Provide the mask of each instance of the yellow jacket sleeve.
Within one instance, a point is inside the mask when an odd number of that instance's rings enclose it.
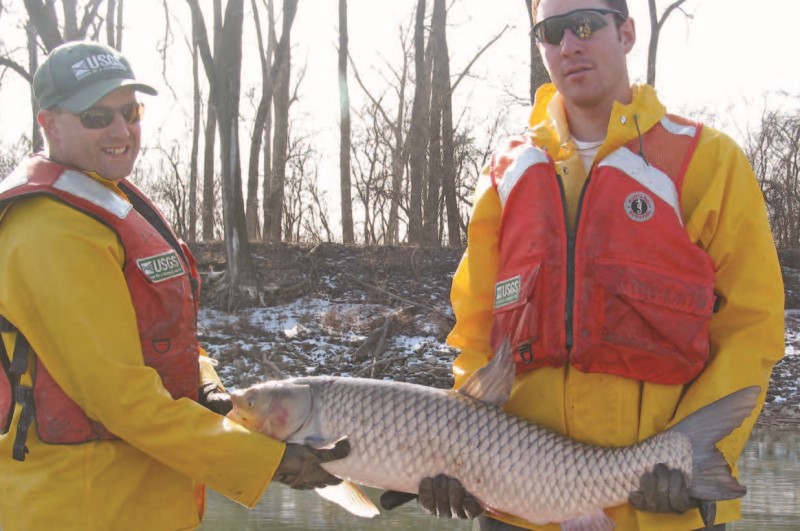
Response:
[[[500,198],[491,182],[487,167],[482,173],[476,186],[474,205],[468,229],[467,248],[456,271],[451,288],[451,302],[457,322],[447,339],[449,345],[461,350],[454,363],[453,369],[456,389],[476,370],[486,364],[492,352],[489,340],[493,317],[494,289],[499,259],[497,250],[498,246],[501,209]]]
[[[125,255],[117,236],[106,226],[72,208],[45,197],[35,197],[17,201],[7,210],[0,227],[0,267],[7,281],[0,283],[0,313],[11,321],[28,339],[37,356],[68,395],[87,413],[133,447],[186,476],[213,488],[222,494],[248,506],[255,505],[275,472],[285,447],[283,443],[249,431],[187,399],[174,400],[163,387],[156,372],[143,364],[134,310],[122,271]]]
[[[705,128],[685,178],[682,198],[684,211],[689,213],[686,226],[690,238],[708,252],[716,267],[715,291],[719,299],[719,309],[712,317],[710,325],[711,351],[710,363],[697,379],[689,385],[675,415],[676,420],[725,395],[748,386],[759,385],[762,391],[758,405],[743,426],[723,441],[720,447],[733,465],[742,451],[763,404],[773,366],[784,355],[784,291],[781,273],[762,193],[749,163],[741,149],[728,136],[710,128]]]

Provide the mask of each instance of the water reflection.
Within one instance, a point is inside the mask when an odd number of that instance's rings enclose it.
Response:
[[[267,530],[305,531],[346,529],[357,531],[393,530],[404,531],[431,529],[446,531],[467,531],[472,528],[466,522],[434,521],[412,503],[372,519],[354,517],[337,506],[322,499],[313,492],[294,491],[278,485],[272,487],[254,510],[248,510],[210,491],[205,521],[200,530],[205,531],[244,531]],[[743,520],[729,526],[730,531],[799,530],[800,524],[800,432],[757,432],[753,433],[739,464],[748,492],[743,503]],[[371,496],[376,502],[379,492],[370,491]]]
[[[800,445],[800,432],[757,432],[752,435],[739,464],[741,473],[748,488],[748,493],[743,502],[743,520],[730,526],[733,531],[796,530],[800,529]]]

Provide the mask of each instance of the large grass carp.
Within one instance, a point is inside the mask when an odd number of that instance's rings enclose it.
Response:
[[[732,475],[716,443],[741,424],[752,411],[759,393],[758,386],[739,390],[697,411],[669,429],[635,445],[613,448],[582,444],[500,410],[511,392],[514,368],[510,350],[505,344],[490,363],[475,373],[458,391],[438,389],[413,384],[347,377],[308,377],[266,382],[232,393],[233,409],[228,417],[276,439],[327,448],[346,437],[352,449],[348,457],[322,465],[332,474],[345,480],[341,485],[317,490],[325,497],[364,517],[380,512],[354,483],[384,489],[416,493],[421,479],[442,473],[458,479],[490,514],[508,513],[538,524],[557,522],[571,529],[613,529],[613,522],[602,509],[627,503],[629,494],[639,488],[640,477],[660,463],[684,473],[691,497],[712,501],[739,498],[747,492]]]

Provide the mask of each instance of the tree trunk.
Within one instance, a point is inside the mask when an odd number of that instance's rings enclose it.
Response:
[[[268,242],[282,242],[282,224],[284,209],[284,191],[286,175],[286,166],[288,150],[288,123],[290,68],[291,63],[289,50],[287,49],[277,77],[275,93],[273,98],[274,104],[274,115],[273,158],[270,205],[270,221]]]
[[[386,244],[399,244],[399,208],[401,203],[405,160],[403,156],[403,137],[405,114],[405,90],[408,77],[408,62],[404,61],[403,70],[400,81],[397,116],[394,131],[394,148],[392,152],[392,161],[391,165],[392,177],[392,185],[390,209],[386,238]]]
[[[430,69],[425,57],[425,44],[424,25],[426,4],[425,0],[418,0],[415,23],[414,41],[415,57],[415,89],[409,133],[407,137],[409,162],[410,187],[409,210],[409,243],[422,243],[423,239],[422,205],[424,172],[426,160],[428,115],[430,108]]]
[[[239,150],[238,129],[242,50],[243,10],[243,0],[228,0],[224,19],[220,54],[215,63],[215,79],[214,83],[219,90],[215,91],[220,127],[223,218],[231,296],[228,306],[233,306],[237,295],[242,292],[254,298],[256,278],[247,236],[242,190],[241,167]]]
[[[202,210],[202,237],[203,241],[211,241],[215,239],[214,235],[216,202],[215,199],[215,156],[216,134],[217,123],[215,107],[209,95],[206,125],[204,133],[203,191]]]
[[[190,159],[189,182],[189,214],[188,241],[193,242],[197,239],[197,195],[198,173],[199,138],[200,128],[201,98],[199,80],[199,67],[198,48],[197,44],[193,39],[192,55],[193,97],[193,117],[192,140]]]
[[[187,0],[191,8],[195,33],[210,86],[211,99],[216,110],[219,123],[222,187],[223,225],[226,247],[228,292],[227,304],[230,309],[238,304],[239,297],[243,295],[249,299],[256,298],[256,277],[246,233],[242,187],[238,134],[239,100],[242,54],[243,0],[228,0],[225,11],[224,20],[220,20],[219,11],[215,8],[215,27],[222,27],[218,52],[212,57],[202,15],[197,0]]]
[[[267,107],[263,132],[263,155],[262,214],[263,225],[261,234],[264,241],[269,240],[268,233],[270,207],[269,200],[272,194],[272,102],[274,91],[274,69],[270,68],[267,74],[269,81]],[[275,60],[277,43],[274,20],[273,1],[269,0],[267,4],[268,14],[268,39],[266,57],[271,61]]]
[[[447,57],[442,58],[443,48],[442,37],[446,21],[445,14],[445,3],[441,0],[434,0],[429,41],[432,64],[432,76],[429,122],[428,176],[423,212],[423,244],[431,246],[437,246],[441,243],[438,236],[439,220],[439,202],[441,190],[443,168],[441,139],[442,135],[442,109],[446,89],[442,80],[443,65],[448,61]]]
[[[529,32],[530,52],[530,100],[532,105],[535,100],[535,94],[540,86],[551,81],[548,73],[545,67],[533,34]],[[532,0],[525,0],[531,30],[533,25]]]
[[[31,136],[32,142],[32,152],[36,153],[43,150],[44,144],[41,132],[36,118],[39,110],[39,106],[32,89],[30,94],[32,114],[32,132]],[[26,25],[29,70],[28,71],[32,73],[36,71],[38,67],[37,42],[36,30],[29,19]]]
[[[270,78],[275,80],[274,87],[275,93],[272,98],[274,110],[275,130],[273,140],[273,161],[270,185],[269,204],[269,212],[265,219],[264,238],[271,242],[281,241],[285,177],[288,146],[288,115],[289,101],[291,28],[296,14],[298,0],[283,0],[283,19],[281,39],[276,48],[274,61],[270,70]]]
[[[452,93],[450,81],[450,75],[449,54],[447,40],[446,6],[443,0],[436,0],[434,11],[434,18],[439,23],[433,23],[433,27],[440,27],[440,32],[438,36],[438,53],[439,67],[434,70],[434,84],[439,86],[441,113],[441,147],[442,189],[447,215],[448,243],[451,247],[461,245],[458,199],[456,195],[456,185],[455,156],[452,103]]]
[[[348,30],[347,19],[348,13],[347,0],[339,0],[339,31],[338,74],[340,98],[340,185],[343,243],[348,244],[354,243],[354,234],[351,189],[351,162],[350,158],[351,146],[351,128],[350,105],[347,74],[348,42]]]
[[[113,47],[119,51],[119,48],[115,39],[116,35],[115,28],[115,20],[116,0],[108,0],[106,16],[106,37],[108,45]]]
[[[45,49],[48,53],[53,49],[64,42],[64,38],[59,30],[59,24],[55,8],[55,3],[51,1],[44,3],[40,0],[24,0],[29,19],[35,28],[44,45]],[[67,11],[67,5],[63,8]]]
[[[647,83],[655,88],[656,76],[656,70],[658,43],[660,36],[660,32],[669,15],[675,10],[679,8],[687,0],[677,0],[671,3],[664,11],[660,19],[658,17],[656,2],[655,0],[648,0],[651,33],[648,48],[647,75]]]
[[[248,190],[246,211],[247,229],[248,238],[252,241],[261,240],[261,234],[258,217],[259,205],[257,194],[258,188],[259,166],[264,131],[271,106],[272,87],[270,86],[269,69],[272,49],[270,45],[265,49],[258,13],[258,9],[255,0],[251,0],[257,37],[262,76],[262,92],[257,110],[252,133],[248,169]],[[271,0],[268,6],[268,25],[273,25]],[[263,196],[265,203],[268,195]],[[266,173],[263,179],[267,179]]]

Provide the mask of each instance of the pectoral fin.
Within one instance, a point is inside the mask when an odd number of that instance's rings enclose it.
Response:
[[[353,514],[362,517],[371,518],[381,513],[374,503],[366,495],[359,486],[348,481],[344,481],[338,485],[322,488],[316,490],[322,497],[339,505]]]

